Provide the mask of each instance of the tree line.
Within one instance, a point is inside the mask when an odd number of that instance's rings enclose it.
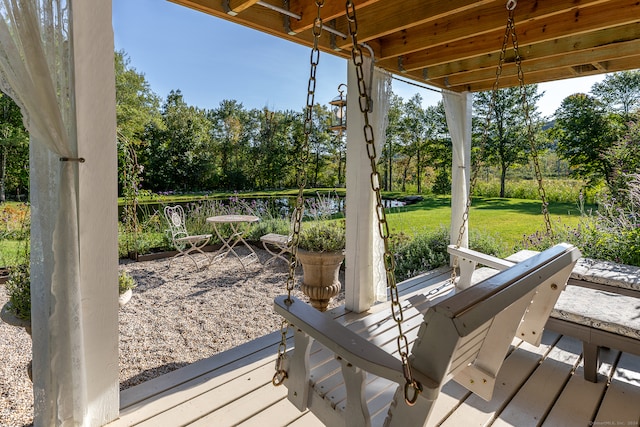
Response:
[[[155,192],[207,192],[221,190],[256,190],[291,188],[297,186],[295,169],[301,165],[300,147],[304,137],[303,111],[274,111],[244,108],[238,100],[223,100],[215,109],[204,109],[187,104],[179,90],[173,90],[163,99],[155,94],[143,74],[132,67],[126,53],[115,52],[116,82],[116,104],[118,139],[120,192],[133,169],[142,188]],[[624,188],[625,176],[640,169],[640,132],[637,124],[640,104],[640,71],[630,71],[607,75],[603,81],[595,84],[589,94],[575,94],[565,98],[552,121],[541,116],[536,105],[540,97],[537,85],[474,94],[473,155],[486,170],[500,179],[503,195],[508,171],[519,165],[526,165],[534,152],[544,156],[552,154],[567,165],[566,172],[593,185],[604,183],[613,190]],[[424,108],[420,94],[406,100],[392,94],[385,145],[382,150],[379,166],[385,190],[446,194],[450,187],[451,144],[442,103]],[[307,185],[311,187],[341,187],[345,185],[346,143],[344,136],[329,129],[335,120],[329,106],[315,105],[309,144],[310,150],[307,163]],[[19,110],[8,96],[2,95],[0,99],[0,202],[8,196],[28,193],[28,137],[23,127]]]

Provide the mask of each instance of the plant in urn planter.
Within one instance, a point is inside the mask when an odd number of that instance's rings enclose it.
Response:
[[[324,221],[320,222],[305,223],[301,231],[297,256],[303,268],[303,283],[301,287],[302,292],[310,298],[311,305],[320,311],[325,311],[331,299],[340,292],[341,286],[339,279],[339,269],[344,259],[345,235],[344,221]]]
[[[134,278],[130,274],[125,271],[121,271],[118,278],[119,292],[119,306],[121,307],[125,305],[131,298],[132,294],[132,289],[136,287],[136,282]]]

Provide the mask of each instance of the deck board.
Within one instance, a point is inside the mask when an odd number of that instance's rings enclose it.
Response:
[[[516,340],[498,376],[493,398],[488,403],[453,381],[445,384],[427,425],[460,426],[516,425],[579,426],[601,423],[608,425],[637,425],[640,415],[640,357],[612,350],[602,352],[599,383],[587,383],[582,376],[581,348],[574,338],[562,337],[553,331],[545,331],[542,344],[538,347]],[[324,425],[311,413],[298,411],[286,398],[287,388],[272,386],[271,382],[280,334],[276,332],[225,352],[195,363],[122,392],[120,419],[110,423],[109,427],[140,425],[167,426],[211,426],[276,427],[280,426],[311,427]],[[379,342],[392,348],[389,336],[393,329],[380,323],[379,307],[371,310],[373,315],[349,313],[340,307],[328,312],[342,323],[375,336]],[[398,292],[405,297],[420,293],[425,287],[437,285],[449,278],[449,270],[442,269],[412,280]],[[339,367],[328,352],[312,347],[312,358],[318,360],[328,359],[327,366]],[[421,307],[411,309],[410,323],[419,323]],[[326,386],[331,389],[335,383],[330,371],[326,378]],[[341,393],[337,388],[328,392]],[[387,403],[380,402],[381,409]],[[293,346],[290,338],[288,348]],[[611,376],[611,384],[606,383]]]
[[[248,395],[255,400],[254,392],[270,382],[274,371],[273,364],[264,359],[262,365],[218,387],[193,397],[188,400],[161,413],[138,425],[143,426],[164,426],[194,423],[203,417],[213,413],[224,414],[220,416],[214,416],[217,420],[216,425],[226,424],[226,416],[230,417],[231,413],[227,409],[237,403],[246,401]],[[240,419],[235,422],[244,421]]]
[[[500,414],[493,426],[501,427],[514,426],[537,426],[551,409],[556,399],[561,393],[565,385],[569,380],[580,359],[581,342],[575,338],[567,337],[562,337],[528,379],[518,392]]]
[[[297,410],[286,398],[286,391],[280,400],[259,412],[248,419],[238,424],[238,427],[277,427],[291,423],[293,423],[305,414]]]
[[[597,383],[593,383],[584,379],[584,371],[582,362],[563,390],[562,394],[558,398],[549,414],[544,421],[543,426],[548,427],[562,426],[569,427],[581,427],[589,425],[594,418],[596,409],[601,401],[606,390],[607,383],[612,374],[614,365],[619,357],[619,352],[615,350],[603,352],[601,355],[602,363],[598,372],[599,374]]]
[[[497,377],[493,397],[489,402],[474,394],[470,395],[450,417],[443,421],[442,425],[451,427],[466,426],[482,426],[490,424],[518,391],[537,367],[539,363],[555,343],[558,335],[546,333],[543,337],[543,341],[538,348],[524,342],[508,355]]]
[[[594,425],[637,425],[640,421],[640,356],[623,353],[620,357],[606,394],[605,395],[597,415]]]
[[[233,426],[250,419],[264,410],[280,402],[287,393],[277,393],[282,390],[274,390],[270,380],[261,387],[252,391],[251,392],[236,399],[218,410],[207,415],[190,424],[192,427],[227,426]],[[297,415],[289,413],[289,420],[281,412],[276,418],[282,423],[292,422],[299,417]],[[272,376],[272,370],[268,373]]]

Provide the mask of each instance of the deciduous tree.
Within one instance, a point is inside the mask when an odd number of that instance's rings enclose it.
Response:
[[[612,171],[611,162],[607,155],[607,151],[611,148],[616,138],[611,122],[607,118],[605,107],[600,101],[593,97],[582,93],[577,93],[565,98],[555,114],[556,121],[551,134],[557,142],[557,150],[561,157],[568,161],[575,176],[586,179],[589,183],[594,184],[603,179],[611,185]]]
[[[635,70],[631,71],[623,71],[605,75],[604,81],[596,83],[592,86],[591,93],[602,102],[606,109],[621,114],[624,121],[626,122],[631,118],[631,114],[640,107],[640,71]]]
[[[19,108],[11,98],[5,94],[0,93],[0,203],[6,200],[6,190],[20,192],[28,189],[28,167],[29,163],[28,146],[28,135],[23,125],[21,112]]]
[[[505,196],[506,175],[509,168],[519,164],[526,164],[529,159],[531,143],[526,121],[527,115],[535,130],[540,126],[536,103],[542,95],[537,93],[537,85],[526,85],[524,89],[527,103],[523,103],[521,89],[516,87],[501,89],[495,92],[481,92],[476,94],[474,98],[474,109],[482,127],[475,129],[476,140],[484,144],[484,157],[482,161],[498,165],[500,169],[500,198]],[[525,106],[529,107],[527,112]],[[492,96],[494,101],[492,106]]]

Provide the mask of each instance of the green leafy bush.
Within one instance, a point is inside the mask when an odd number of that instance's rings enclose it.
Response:
[[[631,174],[628,181],[629,191],[629,199],[623,204],[617,203],[615,199],[608,196],[602,196],[597,212],[587,212],[583,210],[581,220],[577,227],[567,227],[557,222],[553,224],[553,237],[539,232],[524,237],[521,244],[516,250],[520,248],[538,250],[542,250],[562,241],[573,244],[581,250],[583,256],[591,258],[611,261],[619,263],[640,266],[640,174]]]
[[[10,268],[8,280],[5,284],[5,288],[9,301],[8,309],[18,317],[24,320],[30,321],[31,317],[30,275],[30,270],[29,263],[24,263]]]
[[[392,241],[392,250],[395,254],[396,278],[398,282],[405,280],[416,275],[448,264],[450,259],[447,249],[450,240],[448,229],[442,227],[433,231],[427,231],[416,235],[412,238],[402,235],[394,237]],[[505,256],[501,252],[500,245],[495,238],[487,234],[476,231],[470,231],[469,245],[472,249],[495,256]]]

